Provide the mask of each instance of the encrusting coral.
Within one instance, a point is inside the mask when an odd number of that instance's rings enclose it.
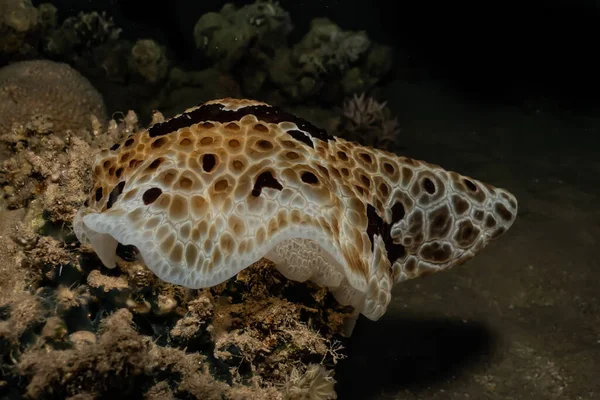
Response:
[[[74,229],[80,241],[91,244],[105,266],[115,267],[118,244],[135,246],[146,265],[163,280],[192,288],[210,287],[225,281],[262,257],[272,260],[280,272],[289,279],[300,281],[311,280],[330,289],[341,305],[349,305],[374,321],[385,313],[394,283],[444,270],[467,261],[511,226],[516,216],[518,202],[509,192],[424,162],[413,160],[336,138],[306,121],[264,103],[251,100],[222,99],[207,102],[171,119],[156,124],[101,152],[94,170],[94,185],[90,196],[75,218]]]

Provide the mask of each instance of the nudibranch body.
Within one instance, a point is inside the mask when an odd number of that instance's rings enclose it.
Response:
[[[208,287],[221,283],[263,257],[272,261],[286,277],[299,281],[311,280],[330,289],[340,303],[351,306],[374,321],[384,315],[394,283],[443,270],[468,260],[512,225],[517,211],[517,201],[509,192],[445,170],[438,166],[352,143],[330,135],[306,121],[264,103],[242,99],[223,99],[207,102],[131,136],[101,153],[94,170],[94,189],[74,221],[75,232],[80,241],[90,243],[105,266],[115,267],[117,243],[136,246],[144,263],[163,280],[190,288]]]

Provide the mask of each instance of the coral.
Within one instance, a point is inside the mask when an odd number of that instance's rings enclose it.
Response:
[[[50,316],[50,312],[48,311],[44,300],[34,295],[23,292],[14,294],[8,302],[2,304],[0,310],[0,360],[8,360],[8,364],[16,364],[21,356],[31,346],[35,346],[37,339],[36,333],[40,333]],[[4,364],[2,370],[6,368]]]
[[[273,54],[262,59],[271,82],[291,100],[298,101],[318,96],[320,101],[332,103],[345,95],[370,89],[391,70],[391,51],[389,47],[373,43],[364,32],[344,31],[328,19],[319,18],[312,20],[310,31],[291,49],[283,47],[275,49]],[[253,76],[250,72],[247,76]]]
[[[46,284],[32,294],[18,294],[0,305],[0,342],[4,358],[0,359],[0,367],[9,372],[3,377],[9,380],[13,390],[32,398],[69,396],[84,392],[96,398],[110,396],[118,387],[121,395],[146,393],[149,397],[167,394],[174,397],[237,399],[244,398],[281,399],[286,382],[292,376],[289,393],[325,393],[330,374],[308,372],[301,378],[291,366],[304,370],[303,365],[319,362],[332,367],[343,355],[328,322],[337,311],[327,303],[317,287],[288,281],[267,262],[259,263],[246,270],[243,281],[234,279],[218,287],[189,296],[173,295],[185,305],[172,310],[168,318],[158,310],[151,312],[129,309],[125,303],[114,299],[123,295],[154,302],[174,291],[172,286],[127,286],[128,275],[104,276],[96,269],[88,269],[93,261],[83,252],[79,258],[81,274],[66,285],[56,283],[65,278],[56,273],[47,275]],[[69,265],[77,262],[70,256],[44,256],[43,251],[56,252],[60,243],[41,236],[34,252],[29,252],[28,263],[40,263],[44,269],[61,267],[64,275]],[[311,296],[312,301],[296,302],[283,298],[284,294],[301,292]],[[229,384],[217,381],[216,377],[228,377]],[[134,380],[136,385],[126,385],[127,380]],[[275,278],[265,282],[264,276]]]
[[[135,69],[131,71],[131,68],[139,68],[133,62],[132,50],[135,44],[129,41],[121,40],[109,42],[84,52],[82,56],[78,58],[77,68],[86,72],[88,75],[93,76],[102,81],[107,81],[125,86],[128,85],[133,87],[128,90],[134,93],[140,91],[140,85],[134,85],[139,82],[130,80],[131,76],[135,76],[145,84],[149,82],[144,78],[140,79],[141,75]],[[129,89],[126,87],[123,90]]]
[[[38,155],[31,149],[19,147],[14,155],[0,165],[0,183],[8,208],[14,208],[23,207],[39,196],[42,205],[47,211],[47,217],[54,222],[70,220],[73,214],[74,206],[83,200],[76,190],[85,188],[87,180],[80,174],[92,165],[89,157],[80,153],[66,150],[89,150],[89,145],[79,138],[70,138],[68,146],[63,138],[52,135],[41,139],[41,144],[56,143],[53,147],[47,146],[47,150]],[[70,186],[74,191],[68,192],[62,190],[66,186]]]
[[[337,399],[337,395],[334,389],[335,381],[332,376],[332,371],[326,370],[323,366],[316,364],[309,364],[303,374],[296,368],[293,369],[289,377],[286,381],[284,388],[284,400],[320,400]]]
[[[251,48],[279,47],[285,44],[286,37],[292,29],[289,14],[282,9],[277,2],[259,0],[252,4],[246,5],[238,9],[231,4],[226,4],[219,13],[212,12],[203,15],[197,22],[194,28],[194,35],[196,46],[204,52],[206,56],[216,63],[224,70],[231,70],[246,54]]]
[[[292,49],[284,48],[275,49],[274,56],[268,58],[265,62],[270,80],[289,98],[298,101],[317,96],[323,102],[333,102],[342,95],[367,88],[375,84],[388,71],[380,70],[370,74],[366,66],[373,52],[381,46],[372,43],[364,32],[344,31],[327,19],[314,19],[311,24],[311,29]]]
[[[0,56],[9,56],[17,58],[36,56],[39,42],[39,38],[56,24],[56,8],[50,4],[42,4],[37,8],[33,6],[30,0],[0,0]]]
[[[14,124],[22,124],[34,119],[43,119],[48,128],[43,130],[65,135],[69,130],[76,134],[83,130],[92,130],[92,124],[93,118],[102,123],[106,120],[106,113],[102,97],[89,81],[68,65],[45,60],[35,60],[15,63],[0,69],[0,96],[4,99],[0,104],[0,134],[9,133]]]
[[[55,57],[59,56],[71,62],[75,62],[83,55],[89,52],[94,48],[109,42],[114,42],[120,37],[121,29],[114,24],[113,19],[104,12],[101,13],[95,12],[85,13],[81,12],[76,16],[69,17],[65,19],[60,27],[51,31],[44,44],[44,50],[46,54]]]
[[[5,304],[13,296],[17,293],[23,292],[27,287],[30,280],[35,272],[23,266],[21,261],[24,256],[22,251],[9,234],[15,225],[22,221],[25,215],[25,209],[20,210],[0,211],[0,247],[2,250],[0,252],[0,305]]]
[[[70,269],[69,273],[76,272],[78,277],[81,274],[74,256],[63,242],[48,236],[37,235],[34,247],[27,252],[27,256],[22,261],[23,265],[33,271],[38,271],[43,278],[59,281],[65,278],[62,274],[67,272],[67,268]],[[35,284],[40,282],[31,282]],[[71,277],[66,277],[68,279]]]
[[[368,91],[376,85],[392,68],[392,52],[391,47],[377,44],[373,44],[365,56],[363,62],[357,65],[353,65],[346,70],[340,82],[342,86],[344,95],[348,95]]]
[[[101,152],[94,168],[94,185],[72,225],[79,241],[91,245],[104,265],[110,269],[116,267],[119,245],[135,246],[148,268],[164,281],[196,289],[218,285],[263,257],[272,261],[287,278],[303,282],[309,279],[330,289],[341,304],[351,306],[370,319],[377,320],[385,313],[394,283],[447,269],[465,262],[510,228],[516,217],[517,201],[509,192],[427,163],[402,157],[335,137],[296,116],[264,103],[246,99],[220,99],[204,103],[168,120],[154,125]],[[383,107],[372,101],[366,101],[363,112],[354,115],[361,124],[370,122],[371,115]],[[465,213],[471,209],[481,209],[486,218]]]
[[[40,21],[43,28],[43,32],[46,33],[54,29],[57,25],[57,8],[50,3],[43,3],[38,6],[38,16]]]
[[[108,140],[121,140],[137,132],[137,116],[130,112],[120,121],[111,121],[108,132],[98,132],[83,139],[38,132],[11,143],[12,157],[25,160],[36,172],[22,178],[23,183],[30,179],[43,187],[54,185],[56,196],[33,196],[28,202],[29,208],[4,213],[0,223],[8,222],[10,235],[0,237],[6,250],[0,259],[0,277],[19,274],[19,279],[0,280],[0,341],[4,357],[0,359],[5,386],[0,386],[0,396],[5,396],[7,388],[28,398],[82,396],[94,398],[112,396],[111,388],[119,387],[120,394],[146,393],[151,396],[239,399],[244,398],[282,399],[281,388],[293,365],[321,362],[331,366],[343,356],[336,337],[350,311],[335,304],[322,288],[286,280],[266,261],[245,270],[239,277],[209,291],[191,292],[156,279],[129,249],[121,248],[118,253],[130,261],[120,260],[118,272],[106,275],[99,268],[98,260],[87,246],[79,246],[64,228],[72,220],[72,212],[62,212],[57,216],[56,207],[83,201],[80,196],[90,184],[90,155]],[[309,299],[294,299],[293,293],[306,293]],[[164,120],[160,113],[154,113],[154,125]],[[57,218],[60,223],[56,228],[48,223]],[[214,377],[226,377],[229,383],[219,382]],[[56,170],[59,174],[55,182],[49,181]],[[136,316],[143,317],[140,324],[133,323]],[[157,382],[162,376],[175,378]]]
[[[150,39],[129,40],[121,39],[121,28],[116,25],[112,17],[105,12],[97,12],[93,11],[68,17],[57,27],[48,31],[40,48],[40,53],[47,58],[67,63],[89,79],[101,92],[106,99],[108,108],[112,110],[128,110],[133,104],[143,110],[142,119],[147,117],[146,111],[158,107],[157,100],[169,74],[170,65],[167,48]]]
[[[361,56],[366,53],[371,45],[371,42],[365,32],[355,32],[343,31],[336,25],[327,19],[323,18],[317,18],[311,21],[311,29],[293,49],[293,57],[295,61],[301,65],[305,73],[316,76],[325,75],[337,72],[343,72],[347,70],[351,64],[357,62]]]
[[[129,59],[129,67],[131,71],[140,75],[147,81],[151,83],[156,83],[166,78],[168,71],[168,60],[167,60],[164,47],[159,45],[153,40],[146,39],[144,40],[138,40],[133,47]]]
[[[80,344],[78,348],[63,350],[42,349],[30,351],[22,356],[17,367],[20,374],[29,380],[26,390],[27,397],[38,398],[49,395],[56,396],[67,396],[83,391],[109,394],[122,394],[129,386],[130,380],[151,379],[149,375],[154,371],[179,375],[179,381],[174,388],[181,396],[185,395],[208,399],[221,399],[222,394],[228,392],[228,387],[210,377],[205,369],[198,369],[198,365],[204,364],[204,356],[186,354],[179,350],[156,346],[149,338],[140,336],[132,326],[132,313],[122,308],[101,323],[98,333],[97,341],[89,340]],[[87,374],[94,370],[94,379],[86,379]]]
[[[290,360],[302,360],[303,363],[327,360],[328,364],[335,365],[339,359],[344,358],[340,352],[342,348],[339,342],[318,332],[319,325],[326,327],[322,332],[339,332],[340,325],[324,323],[329,318],[317,316],[319,307],[300,306],[288,300],[269,295],[267,291],[293,285],[274,270],[272,264],[264,261],[255,264],[235,281],[227,284],[222,293],[217,287],[215,296],[221,300],[213,321],[214,357],[225,366],[229,367],[229,373],[233,382],[239,382],[250,373],[256,377],[269,377],[273,381],[282,383],[289,374],[287,366]],[[237,287],[240,288],[241,298],[232,302],[223,299],[222,295]],[[311,288],[314,301],[319,301],[319,288]],[[305,322],[303,317],[307,312],[315,321],[310,325]],[[259,288],[253,292],[248,289]]]
[[[343,120],[339,129],[340,135],[350,140],[355,140],[365,145],[381,148],[392,149],[397,140],[399,131],[398,122],[397,118],[392,118],[390,110],[386,106],[386,102],[381,103],[363,93],[346,100],[343,105]]]
[[[29,205],[29,212],[44,212],[44,220],[58,225],[71,221],[76,208],[83,200],[81,193],[89,189],[91,182],[89,173],[93,160],[91,147],[105,146],[134,132],[137,128],[137,116],[132,111],[119,122],[111,119],[106,133],[98,127],[80,137],[49,132],[50,126],[45,120],[36,120],[14,129],[7,134],[0,135],[0,143],[11,149],[6,160],[0,162],[0,191],[5,207],[13,209]]]
[[[50,31],[45,37],[40,50],[46,57],[68,63],[94,82],[106,97],[112,109],[122,109],[136,103],[146,102],[157,91],[155,87],[165,75],[167,67],[162,48],[142,41],[133,52],[136,43],[120,39],[121,30],[107,13],[94,11],[87,13],[81,12],[77,15],[66,18],[60,26]],[[125,96],[130,101],[126,103],[120,102]],[[156,83],[151,81],[157,79]]]
[[[38,10],[27,0],[2,0],[0,3],[0,16],[2,16],[2,23],[18,32],[26,32],[38,23]]]
[[[201,336],[209,321],[213,320],[214,314],[214,299],[209,291],[203,291],[194,299],[187,304],[187,315],[177,321],[175,327],[171,330],[170,335],[174,342],[181,344],[190,343],[196,338]]]
[[[391,48],[373,43],[364,32],[345,31],[327,19],[319,18],[312,20],[310,30],[291,49],[288,44],[288,35],[292,29],[291,17],[275,2],[267,1],[258,1],[253,4],[238,8],[230,4],[225,5],[219,13],[213,12],[205,14],[196,22],[194,33],[196,45],[205,57],[214,63],[216,68],[235,75],[240,84],[245,96],[267,99],[275,105],[285,102],[298,103],[317,98],[320,102],[333,104],[339,102],[346,95],[370,89],[391,70]]]
[[[303,69],[296,64],[292,56],[292,50],[285,48],[275,50],[274,57],[267,64],[268,75],[271,81],[290,99],[299,101],[317,95],[326,83],[314,76],[304,75]]]

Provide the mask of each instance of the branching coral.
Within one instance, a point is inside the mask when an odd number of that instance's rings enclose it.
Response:
[[[286,299],[273,299],[269,301],[263,301],[274,295],[264,291],[282,288],[291,284],[275,271],[270,263],[261,261],[239,276],[235,283],[245,289],[242,293],[243,298],[230,305],[222,301],[219,308],[222,314],[215,315],[214,324],[215,348],[214,355],[216,359],[230,367],[231,378],[238,383],[250,370],[254,377],[269,376],[281,383],[288,375],[289,360],[301,360],[301,364],[307,362],[325,362],[332,366],[344,356],[339,352],[344,348],[335,340],[322,332],[336,332],[341,326],[333,322],[336,312],[330,309],[326,318],[331,321],[325,326],[321,326],[321,332],[317,331],[319,309],[296,304]],[[307,324],[302,316],[309,314],[314,315],[312,323]],[[314,300],[319,302],[317,292],[312,286],[307,292],[313,292]],[[236,315],[237,319],[231,320],[231,315]],[[251,289],[260,286],[261,291]],[[262,279],[268,275],[273,279]],[[222,290],[217,288],[216,294]]]
[[[66,184],[83,189],[86,186],[83,171],[90,167],[89,159],[72,151],[89,150],[89,146],[81,139],[74,137],[68,137],[68,142],[63,138],[51,135],[34,142],[33,149],[21,147],[30,141],[25,137],[17,142],[12,142],[16,148],[14,154],[0,164],[0,190],[8,208],[17,208],[29,205],[31,201],[39,196],[43,201],[44,205],[50,206],[52,218],[58,221],[69,220],[74,210],[73,206],[82,201],[80,196],[65,198],[60,187]],[[35,149],[43,146],[48,148],[36,154]],[[13,140],[4,136],[0,140]],[[37,204],[37,208],[43,204]]]
[[[77,347],[63,350],[38,348],[34,349],[23,355],[17,366],[19,373],[28,380],[26,394],[30,399],[51,396],[67,397],[83,391],[101,393],[107,396],[115,395],[130,387],[127,383],[132,379],[152,382],[150,375],[158,371],[170,373],[179,377],[174,385],[167,385],[165,389],[172,395],[177,392],[178,396],[210,399],[230,399],[235,396],[234,391],[225,384],[214,380],[209,374],[206,368],[197,368],[205,363],[202,355],[189,355],[180,350],[157,346],[150,338],[139,335],[132,326],[132,313],[122,308],[103,321],[97,335],[91,334],[91,339],[83,340],[76,338],[83,336],[74,334],[68,338],[78,341]],[[87,374],[93,372],[94,379],[86,378]]]
[[[270,80],[291,99],[304,99],[318,95],[321,101],[334,102],[338,98],[355,92],[368,90],[391,70],[391,48],[371,42],[365,32],[345,31],[327,19],[314,19],[309,32],[292,49],[282,48],[278,49],[267,63]]]
[[[81,12],[75,16],[71,16],[65,19],[60,26],[52,30],[45,36],[41,51],[45,55],[50,58],[68,63],[93,80],[117,82],[123,83],[127,81],[130,72],[137,76],[141,75],[135,62],[137,58],[131,55],[134,44],[125,40],[120,40],[121,28],[116,25],[111,17],[105,12],[93,12],[86,13]],[[131,57],[134,69],[130,71],[128,61]],[[144,73],[148,74],[150,72],[146,63]],[[102,85],[103,90],[107,89]]]
[[[366,145],[381,148],[392,149],[397,139],[398,134],[400,130],[397,118],[392,118],[390,110],[386,107],[387,102],[380,103],[373,98],[362,93],[346,100],[343,105],[343,119],[340,131],[340,135],[350,140],[354,140]]]

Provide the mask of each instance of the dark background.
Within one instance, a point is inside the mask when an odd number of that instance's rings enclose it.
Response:
[[[373,40],[391,45],[396,49],[396,66],[422,70],[433,79],[442,79],[476,101],[489,103],[520,104],[526,99],[543,96],[560,105],[561,109],[574,113],[593,112],[600,103],[598,75],[600,71],[600,3],[595,1],[508,1],[496,2],[454,1],[450,2],[400,1],[313,0],[309,1],[284,0],[279,3],[290,13],[295,28],[290,40],[295,41],[305,33],[312,18],[323,16],[328,17],[345,29],[366,30]],[[59,8],[60,18],[83,11],[107,10],[124,30],[122,38],[151,37],[168,45],[182,61],[187,59],[193,47],[193,27],[199,16],[208,11],[218,11],[225,2],[213,0],[194,1],[188,0],[174,0],[154,3],[126,0],[96,0],[85,2],[78,0],[58,0],[51,2]],[[240,6],[252,1],[232,1]]]

